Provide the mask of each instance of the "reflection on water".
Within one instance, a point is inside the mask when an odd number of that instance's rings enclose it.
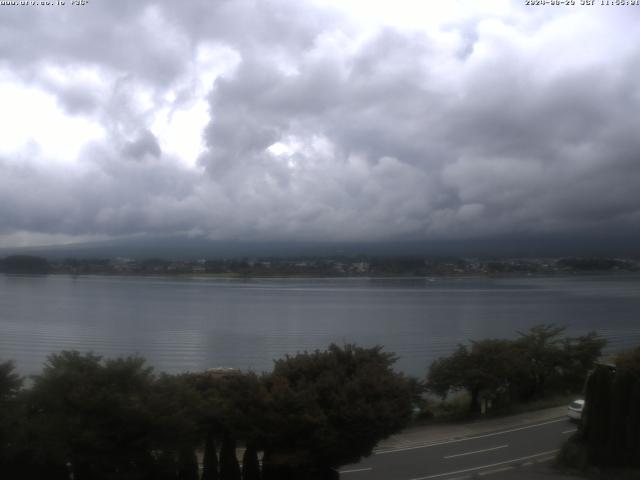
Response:
[[[183,278],[28,276],[0,276],[0,359],[15,358],[22,373],[37,373],[48,354],[64,349],[90,350],[109,356],[140,353],[159,370],[172,372],[227,366],[260,371],[271,369],[272,360],[288,353],[325,347],[331,342],[354,342],[365,347],[380,344],[400,357],[396,367],[411,374],[423,375],[432,360],[453,350],[458,342],[487,337],[509,337],[539,322],[566,325],[571,336],[595,330],[609,341],[609,349],[616,350],[640,344],[640,276],[631,275],[612,277],[570,277],[503,279],[260,279],[250,280]]]

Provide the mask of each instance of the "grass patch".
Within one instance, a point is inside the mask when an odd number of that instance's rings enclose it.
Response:
[[[523,413],[561,406],[567,406],[573,401],[578,398],[581,398],[582,393],[571,393],[569,394],[558,394],[549,396],[524,403],[515,403],[496,408],[488,411],[488,415],[493,416],[507,415]]]
[[[416,414],[413,421],[413,425],[424,425],[432,423],[441,423],[461,421],[471,418],[469,414],[469,408],[470,398],[468,394],[464,392],[441,401],[435,401],[432,399],[424,399],[419,410]]]
[[[566,406],[572,401],[580,397],[581,393],[562,394],[552,395],[529,402],[495,406],[487,411],[484,415],[471,413],[469,409],[470,403],[470,397],[468,393],[462,392],[441,401],[426,398],[420,406],[420,410],[416,414],[412,423],[417,426],[433,423],[462,422],[482,418],[490,418],[523,413],[561,406]]]

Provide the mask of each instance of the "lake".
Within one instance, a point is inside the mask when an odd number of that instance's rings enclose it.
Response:
[[[639,275],[510,278],[328,279],[223,279],[174,277],[46,276],[0,275],[0,360],[14,359],[21,374],[38,373],[47,355],[65,349],[90,350],[106,356],[141,354],[158,370],[175,373],[223,366],[262,371],[270,370],[273,359],[299,351],[325,348],[331,342],[371,346],[379,344],[398,355],[397,369],[423,377],[431,361],[452,351],[459,342],[490,337],[508,338],[538,323],[553,323],[566,326],[569,336],[594,330],[609,341],[608,352],[640,345],[640,279]]]

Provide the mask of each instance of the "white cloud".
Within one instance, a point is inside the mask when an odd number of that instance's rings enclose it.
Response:
[[[466,0],[439,1],[435,0],[398,0],[391,2],[384,0],[314,0],[315,4],[325,7],[329,6],[343,12],[355,22],[371,27],[386,25],[402,28],[421,29],[428,29],[445,25],[455,21],[462,20],[476,16],[504,15],[513,11],[513,4],[507,0],[486,0],[481,2]]]
[[[57,102],[55,96],[38,88],[23,86],[6,79],[0,80],[0,104],[2,108],[0,115],[0,129],[3,139],[0,143],[0,152],[7,157],[18,155],[24,151],[43,151],[51,161],[68,163],[77,161],[81,150],[87,143],[105,138],[105,131],[99,123],[86,118],[66,114]]]
[[[201,42],[196,48],[189,68],[163,95],[161,106],[155,109],[150,128],[159,140],[162,151],[175,155],[188,165],[196,167],[198,158],[205,148],[202,137],[203,131],[210,119],[209,106],[206,99],[214,84],[215,80],[222,75],[231,76],[241,60],[239,54],[231,48],[211,42]]]

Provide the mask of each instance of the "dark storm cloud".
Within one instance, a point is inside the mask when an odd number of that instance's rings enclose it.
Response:
[[[84,147],[75,163],[48,163],[46,151],[22,152],[0,162],[2,232],[25,231],[76,235],[191,232],[222,238],[362,240],[393,238],[458,238],[501,234],[633,231],[640,221],[639,104],[640,44],[631,18],[616,12],[576,10],[527,17],[517,4],[503,12],[449,20],[442,27],[423,30],[387,26],[363,31],[347,18],[299,1],[195,1],[186,5],[175,2],[95,2],[93,7],[75,11],[63,8],[56,16],[9,10],[0,34],[4,54],[0,64],[28,83],[51,93],[65,112],[101,123],[107,137]],[[207,86],[210,121],[202,133],[205,148],[192,168],[164,149],[154,126],[161,108],[175,109],[192,101],[201,46],[229,49],[238,59]],[[34,40],[9,48],[16,38],[27,33]]]
[[[436,49],[428,35],[413,35],[395,31],[382,31],[353,55],[340,55],[329,46],[297,62],[299,73],[289,76],[268,60],[268,53],[245,60],[232,80],[219,81],[211,97],[212,111],[219,113],[206,130],[210,152],[200,160],[209,167],[213,178],[229,176],[235,167],[250,183],[279,177],[277,195],[285,191],[294,199],[301,184],[317,182],[326,188],[307,185],[297,203],[282,205],[286,212],[304,205],[316,211],[328,208],[337,212],[332,221],[344,232],[352,233],[358,224],[367,225],[358,235],[379,237],[392,233],[453,236],[535,231],[547,232],[575,228],[607,228],[637,217],[638,161],[634,158],[638,136],[631,134],[640,124],[633,112],[638,106],[638,88],[634,84],[638,52],[632,52],[616,64],[616,73],[607,71],[599,62],[536,78],[542,65],[522,52],[495,51],[488,61],[475,60],[473,53],[455,67],[451,86],[438,79]],[[279,170],[274,161],[263,153],[268,143],[293,138],[308,138],[312,135],[324,136],[333,146],[329,159],[319,152],[292,158],[298,166]],[[380,184],[376,170],[386,163],[385,182]],[[355,157],[360,164],[356,179],[350,178]],[[320,172],[315,172],[314,162],[329,164]]]

